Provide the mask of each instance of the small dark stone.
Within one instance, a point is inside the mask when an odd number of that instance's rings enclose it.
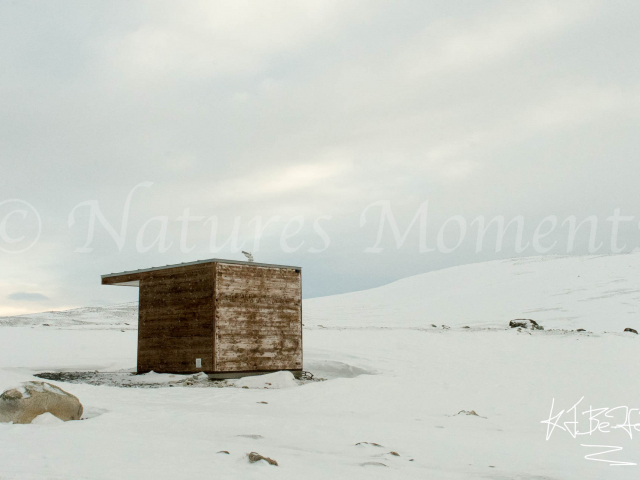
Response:
[[[638,331],[634,329],[630,328],[625,328],[624,331],[627,332],[631,332],[635,334],[638,334]]]
[[[582,332],[587,331],[584,329],[580,328],[575,331]]]

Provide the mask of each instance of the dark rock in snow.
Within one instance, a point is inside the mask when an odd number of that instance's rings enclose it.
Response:
[[[278,466],[278,465],[277,461],[272,459],[268,457],[265,457],[255,452],[250,452],[252,453],[247,454],[248,460],[249,458],[250,463],[255,463],[259,461],[264,460],[270,464],[273,465]]]
[[[626,328],[625,327],[624,332],[631,332],[635,334],[638,334],[638,331],[634,329],[630,328]]]
[[[544,330],[544,328],[535,321],[530,319],[514,319],[509,322],[510,328],[521,328],[533,330]]]
[[[584,329],[580,328],[575,331],[582,332],[587,331]]]

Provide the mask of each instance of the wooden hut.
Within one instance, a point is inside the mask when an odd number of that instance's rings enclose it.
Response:
[[[255,263],[251,262],[211,259],[196,262],[106,275],[102,276],[102,285],[139,286],[139,311],[137,371],[142,374],[151,371],[166,373],[191,373],[204,372],[213,378],[228,378],[282,370],[289,370],[296,374],[302,371],[302,324],[301,267]]]

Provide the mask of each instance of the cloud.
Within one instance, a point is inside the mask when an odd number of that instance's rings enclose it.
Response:
[[[253,72],[260,69],[274,56],[299,52],[310,42],[336,29],[357,13],[360,2],[331,0],[299,2],[292,0],[282,0],[271,2],[253,2],[245,0],[225,0],[216,2],[196,1],[180,4],[166,3],[164,8],[157,8],[157,2],[148,2],[148,20],[134,30],[116,39],[109,44],[109,53],[116,65],[137,75],[154,76],[170,72],[180,75],[209,77],[221,74],[237,74]]]
[[[265,196],[281,196],[296,191],[319,187],[337,177],[341,176],[349,170],[349,161],[337,161],[329,163],[330,162],[297,165],[283,170],[266,172],[261,174],[254,173],[249,175],[222,183],[218,191],[219,196],[228,200],[236,201]]]
[[[41,293],[23,292],[15,292],[7,296],[8,299],[16,301],[29,302],[36,302],[49,300],[49,298]]]
[[[470,69],[501,60],[513,55],[521,54],[529,48],[583,19],[591,9],[587,2],[580,3],[570,2],[563,4],[547,2],[538,2],[534,4],[523,3],[519,4],[515,3],[506,8],[494,9],[465,21],[446,19],[435,22],[423,31],[398,58],[405,63],[404,68],[407,74],[414,75],[440,74],[449,71]]]
[[[246,221],[257,216],[332,215],[333,246],[322,254],[287,260],[277,249],[262,254],[284,263],[303,263],[309,273],[305,293],[313,295],[352,290],[429,269],[478,260],[450,255],[443,261],[427,255],[415,258],[410,250],[394,251],[384,263],[359,254],[372,240],[356,223],[364,206],[388,198],[399,216],[411,217],[422,201],[430,201],[430,221],[449,215],[538,215],[599,214],[620,206],[625,214],[640,215],[639,163],[636,157],[640,59],[633,48],[640,40],[637,24],[640,3],[611,1],[468,2],[294,1],[247,2],[243,0],[172,2],[162,0],[130,3],[103,2],[99,7],[72,5],[33,9],[23,2],[6,2],[0,8],[0,59],[6,67],[0,77],[0,90],[7,93],[0,117],[1,200],[20,197],[36,206],[46,225],[40,242],[23,257],[1,257],[0,296],[30,294],[45,285],[58,287],[51,305],[24,298],[22,308],[50,308],[91,303],[93,297],[125,302],[137,298],[135,289],[103,290],[96,274],[191,260],[176,248],[165,254],[138,255],[133,247],[136,229],[151,217],[165,215],[175,220],[188,207],[192,215],[220,218],[220,235],[227,235],[237,215]],[[67,216],[75,204],[95,198],[111,224],[117,227],[129,189],[143,181],[154,181],[154,187],[134,195],[127,247],[121,253],[100,225],[92,255],[73,254],[87,239],[87,222],[67,229]],[[189,226],[202,239],[192,255],[207,258],[209,226]]]

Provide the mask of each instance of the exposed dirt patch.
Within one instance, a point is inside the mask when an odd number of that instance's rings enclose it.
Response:
[[[86,384],[98,386],[102,385],[125,388],[167,388],[176,387],[205,388],[216,388],[235,387],[234,380],[209,379],[205,374],[187,375],[164,375],[161,382],[150,381],[146,375],[140,375],[130,372],[94,372],[45,372],[33,375],[39,378],[47,380],[76,384]],[[294,381],[299,385],[325,380],[312,375],[308,375]]]

